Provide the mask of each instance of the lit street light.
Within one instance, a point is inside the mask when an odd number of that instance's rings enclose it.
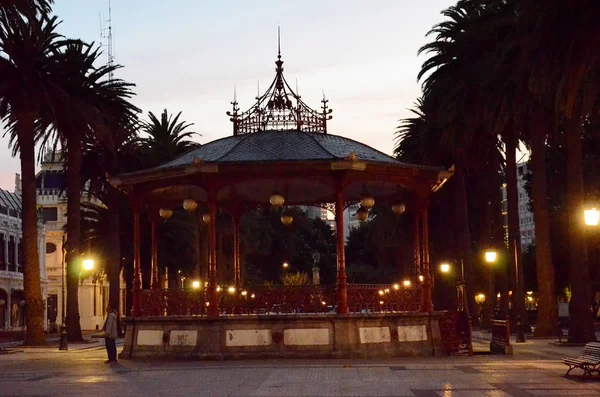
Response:
[[[584,210],[584,216],[585,224],[588,226],[598,226],[600,219],[600,211],[595,208],[590,208],[592,209],[588,209]]]
[[[95,263],[93,259],[85,259],[83,262],[83,269],[87,271],[90,271],[94,269],[94,267]]]
[[[195,289],[199,289],[200,287],[200,281],[198,280],[194,280],[192,283],[192,287]]]
[[[443,273],[448,273],[450,270],[450,265],[447,263],[442,263],[440,266],[440,271]]]
[[[486,262],[490,263],[494,263],[496,261],[497,255],[496,251],[492,249],[489,249],[485,251],[485,258]]]

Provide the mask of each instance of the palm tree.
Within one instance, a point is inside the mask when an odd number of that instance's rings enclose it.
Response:
[[[134,123],[113,130],[110,141],[103,139],[87,140],[84,144],[84,149],[82,165],[82,180],[88,189],[88,196],[97,198],[105,207],[100,207],[96,205],[82,205],[82,229],[89,233],[94,240],[94,246],[106,248],[96,250],[105,260],[105,270],[108,276],[109,286],[109,301],[112,307],[120,308],[120,275],[123,253],[121,247],[121,219],[128,215],[121,204],[124,200],[122,193],[107,181],[106,175],[115,175],[122,172],[134,171],[141,168],[140,162],[137,157],[138,145],[138,133]]]
[[[524,45],[523,68],[529,75],[526,83],[535,97],[544,103],[549,103],[555,114],[564,119],[565,144],[567,155],[567,212],[569,216],[569,238],[572,298],[570,304],[570,317],[569,342],[587,342],[596,340],[593,328],[593,319],[589,309],[591,298],[590,272],[586,252],[582,214],[584,199],[581,140],[585,116],[592,110],[600,88],[600,61],[597,50],[597,44],[600,39],[600,30],[597,22],[600,17],[600,3],[588,0],[578,0],[567,2],[551,0],[542,4],[534,2],[525,2],[522,9],[521,28]],[[568,26],[578,26],[574,30]]]
[[[472,242],[469,226],[469,211],[467,203],[466,184],[473,144],[479,139],[495,146],[496,137],[487,138],[481,124],[481,104],[486,94],[477,83],[485,72],[477,60],[488,44],[481,32],[483,25],[484,8],[474,6],[470,1],[459,1],[457,5],[442,11],[447,20],[434,26],[427,35],[435,34],[435,40],[419,49],[419,53],[432,54],[423,64],[418,76],[419,80],[423,79],[422,87],[425,98],[433,104],[436,122],[442,130],[441,142],[448,147],[455,164],[455,210],[459,257],[464,260],[469,308],[473,314],[476,310],[473,287],[474,257],[472,250]]]
[[[194,124],[183,121],[178,121],[181,115],[181,111],[174,117],[168,114],[166,108],[161,115],[160,121],[151,111],[148,114],[149,121],[142,122],[140,130],[148,136],[142,138],[142,155],[145,161],[145,166],[150,167],[157,166],[173,159],[199,145],[190,139],[199,134],[186,130]]]
[[[38,256],[38,220],[36,206],[35,161],[36,123],[41,113],[53,109],[58,109],[65,105],[65,93],[57,82],[57,76],[53,75],[53,54],[60,45],[59,40],[60,36],[55,32],[57,21],[56,17],[49,19],[43,16],[39,18],[32,16],[14,18],[3,8],[0,12],[0,117],[7,125],[14,151],[20,154],[22,181],[22,196],[23,214],[22,221],[23,239],[25,299],[27,307],[26,324],[27,328],[26,343],[33,345],[45,344],[44,325],[44,304],[42,298],[40,280],[40,266]]]
[[[67,249],[66,253],[67,269],[67,295],[66,322],[68,339],[72,341],[82,340],[80,323],[78,295],[79,275],[81,271],[80,232],[80,217],[81,195],[83,188],[81,168],[83,159],[84,142],[101,139],[110,141],[114,129],[134,120],[138,109],[128,101],[134,95],[131,90],[132,84],[116,79],[111,79],[111,75],[120,65],[94,67],[100,55],[99,49],[79,41],[70,41],[54,55],[59,68],[56,72],[69,98],[69,107],[52,113],[45,114],[42,120],[52,126],[50,135],[62,142],[62,146],[66,151],[67,191]]]

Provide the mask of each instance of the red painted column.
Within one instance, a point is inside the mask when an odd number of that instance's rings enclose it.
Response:
[[[209,306],[206,314],[210,317],[218,317],[220,313],[218,305],[217,280],[217,252],[216,229],[216,209],[217,205],[216,196],[216,192],[214,189],[210,189],[208,193],[208,201],[210,221],[209,222],[209,258],[208,281],[208,286],[207,297]]]
[[[157,220],[153,213],[151,217],[151,289],[159,289],[158,264],[158,259],[157,236]]]
[[[142,283],[140,249],[140,213],[139,204],[134,197],[134,202],[132,203],[133,221],[134,236],[133,241],[134,245],[133,250],[133,267],[134,265],[133,274],[133,305],[132,314],[134,317],[138,317],[142,315],[141,308],[141,293]]]
[[[240,258],[240,251],[239,228],[240,217],[237,213],[232,216],[233,232],[233,255],[234,277],[234,284],[236,288],[236,292],[241,286],[241,281]]]
[[[417,277],[422,274],[421,257],[421,251],[420,232],[421,234],[420,226],[420,222],[421,210],[417,207],[415,210],[413,218],[414,218],[414,241],[413,246],[414,252],[415,274]]]
[[[422,238],[423,242],[423,274],[424,278],[423,287],[423,311],[429,312],[433,312],[432,295],[432,281],[430,267],[428,229],[428,209],[426,205],[422,211],[422,230],[423,234]]]
[[[340,185],[336,194],[335,214],[337,241],[337,314],[348,314],[347,287],[347,279],[345,263],[345,252],[344,221],[343,217],[344,207],[344,198],[342,188]]]

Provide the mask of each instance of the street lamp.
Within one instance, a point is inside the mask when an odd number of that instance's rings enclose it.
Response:
[[[447,263],[442,263],[440,266],[440,271],[443,273],[449,273],[450,271],[450,265]]]
[[[495,262],[497,257],[497,253],[496,251],[492,249],[489,249],[485,251],[485,259],[487,263],[493,263]]]
[[[200,281],[198,280],[194,280],[192,283],[192,287],[195,289],[199,289],[200,287]]]
[[[90,271],[94,269],[94,267],[95,263],[93,259],[86,259],[84,260],[83,261],[83,269],[87,271]]]
[[[584,220],[586,225],[589,226],[598,226],[600,219],[600,211],[595,208],[590,208],[592,209],[588,209],[584,210]]]
[[[286,269],[290,266],[289,265],[287,262],[284,262],[282,265],[283,268]]]

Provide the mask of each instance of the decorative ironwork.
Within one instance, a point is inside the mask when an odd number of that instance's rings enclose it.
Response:
[[[269,286],[253,287],[238,291],[234,294],[222,293],[219,300],[221,314],[229,315],[234,314],[248,314],[252,315],[271,314],[299,314],[334,313],[335,305],[335,286],[328,286],[307,285],[303,286]]]
[[[328,109],[328,101],[323,93],[320,111],[314,110],[301,100],[301,96],[290,87],[283,74],[283,63],[279,44],[276,66],[276,77],[263,95],[257,95],[255,104],[248,111],[240,112],[237,100],[237,96],[234,89],[234,98],[232,102],[232,111],[226,112],[233,124],[233,131],[235,136],[268,130],[298,130],[308,132],[327,133],[327,120],[331,119],[332,109]]]
[[[303,286],[266,286],[242,288],[232,293],[223,288],[219,293],[219,309],[221,315],[290,315],[335,313],[337,309],[336,304],[336,285],[305,285]],[[405,287],[397,285],[368,285],[348,284],[347,289],[349,312],[359,314],[409,312],[422,311],[422,289],[420,285]],[[141,291],[142,316],[150,317],[163,316],[189,316],[206,314],[206,300],[204,291],[194,290],[170,289],[164,290],[156,289]]]
[[[141,302],[142,316],[148,317],[165,316],[181,316],[206,315],[206,302],[205,295],[202,291],[196,290],[168,289],[150,289],[141,291]]]
[[[347,292],[349,313],[362,313],[363,314],[375,313],[416,312],[421,311],[422,307],[422,286],[419,284],[414,284],[409,287],[397,285],[365,285],[349,284]]]

